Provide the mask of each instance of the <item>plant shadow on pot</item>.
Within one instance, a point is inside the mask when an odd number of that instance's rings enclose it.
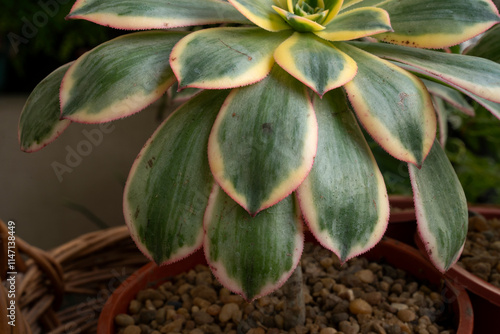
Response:
[[[413,198],[408,196],[398,196],[390,195],[389,200],[391,209],[388,227],[385,233],[385,236],[398,240],[411,246],[416,247],[414,238],[417,228],[416,221]]]
[[[498,320],[500,316],[500,288],[496,287],[456,263],[445,273],[445,277],[453,282],[457,285],[462,287],[468,290],[474,313],[474,333],[482,334],[483,333],[493,333],[498,331]],[[469,206],[469,212],[473,215],[478,214],[487,219],[500,219],[500,208],[491,206]],[[418,233],[415,233],[414,240],[421,253],[428,259],[425,247]]]
[[[461,334],[472,333],[473,319],[472,305],[465,289],[448,280],[443,280],[443,276],[415,249],[399,241],[388,238],[384,238],[380,243],[362,256],[371,261],[381,261],[403,270],[421,280],[426,281],[437,287],[441,287],[441,297],[445,304],[451,304],[450,310],[453,314],[456,333]],[[121,313],[126,313],[129,304],[139,291],[148,288],[154,288],[171,279],[182,272],[186,272],[200,264],[207,265],[202,249],[190,256],[173,264],[159,267],[152,263],[145,266],[136,272],[118,287],[106,303],[99,318],[97,334],[115,333],[114,318]],[[311,234],[306,233],[306,241],[317,244]]]

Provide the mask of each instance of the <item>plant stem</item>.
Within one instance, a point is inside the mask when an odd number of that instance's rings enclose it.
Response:
[[[285,298],[284,319],[284,324],[286,329],[290,329],[296,326],[305,324],[305,305],[303,291],[303,281],[301,264],[299,264],[288,280],[283,286],[283,293]]]

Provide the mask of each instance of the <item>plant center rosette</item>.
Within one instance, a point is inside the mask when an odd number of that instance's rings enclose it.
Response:
[[[159,264],[176,262],[202,247],[212,271],[224,286],[250,300],[271,292],[284,283],[297,265],[303,248],[303,221],[322,245],[337,254],[343,262],[373,247],[383,237],[389,217],[389,202],[383,178],[359,125],[393,157],[408,163],[417,211],[418,227],[435,265],[444,272],[458,259],[467,233],[467,204],[461,186],[436,137],[436,114],[429,91],[453,91],[449,100],[463,102],[463,94],[498,111],[500,103],[500,65],[486,59],[430,50],[456,45],[477,35],[499,22],[498,11],[490,0],[227,0],[145,0],[140,3],[123,0],[77,0],[69,16],[121,29],[146,30],[119,37],[93,49],[74,62],[54,71],[33,93],[20,120],[20,140],[24,150],[33,151],[49,143],[72,121],[88,123],[108,122],[138,112],[160,97],[176,81],[179,89],[194,88],[201,90],[165,120],[142,149],[132,167],[124,194],[124,216],[139,249]],[[33,115],[46,120],[43,129],[33,125]],[[204,26],[199,29],[168,29],[188,26]],[[34,108],[42,98],[46,106]],[[214,23],[222,26],[204,28]]]

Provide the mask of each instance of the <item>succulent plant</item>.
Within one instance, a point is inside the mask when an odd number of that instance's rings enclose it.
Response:
[[[497,106],[500,101],[500,65],[486,59],[431,50],[453,46],[482,33],[500,21],[499,12],[490,0],[171,0],[167,1],[77,0],[68,18],[83,19],[120,29],[141,30],[106,42],[49,75],[32,93],[20,118],[20,141],[23,150],[34,151],[53,141],[71,121],[86,123],[106,122],[132,115],[158,99],[176,81],[179,89],[190,87],[202,90],[170,115],[147,142],[131,168],[124,194],[124,215],[133,238],[144,253],[159,264],[180,260],[203,246],[210,268],[223,285],[250,300],[269,293],[285,282],[300,260],[304,239],[303,219],[318,242],[338,255],[342,263],[374,246],[383,236],[390,216],[386,186],[359,125],[393,157],[408,163],[417,212],[418,228],[436,268],[445,271],[458,259],[467,232],[467,208],[465,196],[452,167],[436,139],[437,119],[429,91],[440,89],[454,95],[458,91],[478,101]]]

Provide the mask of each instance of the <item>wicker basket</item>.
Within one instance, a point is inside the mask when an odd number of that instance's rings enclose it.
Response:
[[[50,251],[45,251],[30,245],[16,236],[15,261],[16,268],[15,299],[16,310],[15,315],[15,327],[8,324],[7,308],[10,302],[7,285],[8,269],[8,229],[5,223],[0,220],[0,273],[3,284],[0,288],[0,333],[32,334],[45,333],[57,334],[84,333],[95,333],[100,311],[109,295],[132,273],[148,261],[137,249],[130,237],[126,226],[117,227],[90,233],[79,237]]]

